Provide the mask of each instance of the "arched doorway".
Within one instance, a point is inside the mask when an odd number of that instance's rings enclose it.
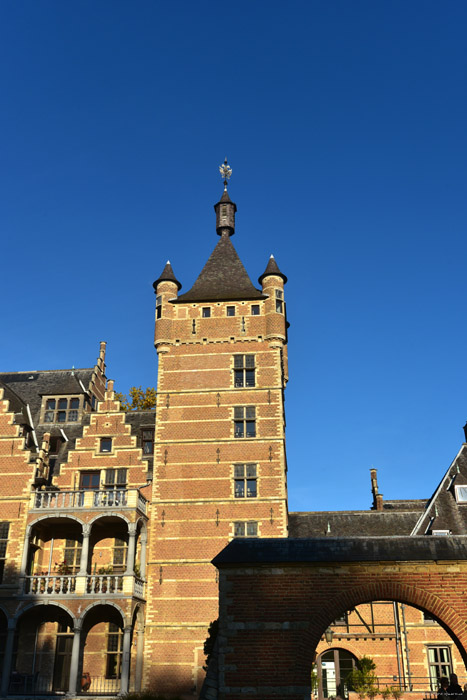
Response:
[[[356,665],[357,659],[352,653],[345,649],[339,648],[332,648],[318,655],[316,666],[317,693],[320,700],[327,698],[348,698],[348,692],[347,677]]]

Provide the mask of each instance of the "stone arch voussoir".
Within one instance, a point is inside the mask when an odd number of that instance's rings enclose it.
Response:
[[[73,623],[74,628],[77,621],[77,619],[70,609],[63,604],[55,600],[53,602],[48,600],[42,601],[35,601],[28,604],[17,611],[13,618],[17,623],[21,617],[26,613],[34,608],[38,608],[40,606],[46,606],[49,608],[59,608],[68,614]]]

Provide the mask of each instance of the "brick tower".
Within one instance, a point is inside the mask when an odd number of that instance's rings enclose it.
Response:
[[[203,676],[203,646],[209,623],[218,616],[218,583],[211,559],[234,537],[287,537],[287,510],[284,393],[287,377],[287,337],[284,294],[285,279],[272,256],[259,280],[263,290],[255,289],[230,240],[235,232],[236,205],[229,198],[226,180],[223,195],[214,207],[219,241],[191,289],[183,294],[169,262],[154,285],[156,296],[155,346],[159,357],[157,396],[153,499],[151,506],[151,529],[148,575],[149,582],[145,653],[148,660],[146,682],[162,690],[192,693],[199,689]]]

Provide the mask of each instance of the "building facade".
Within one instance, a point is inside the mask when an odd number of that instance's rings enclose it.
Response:
[[[218,577],[211,560],[234,537],[287,537],[287,512],[284,395],[287,378],[287,328],[284,293],[285,278],[272,256],[260,280],[261,289],[254,287],[233,246],[236,207],[225,190],[215,208],[218,243],[191,290],[183,294],[169,262],[155,283],[156,301],[155,345],[159,358],[156,411],[123,413],[105,373],[105,343],[101,344],[98,363],[90,370],[0,373],[0,497],[1,501],[0,660],[3,694],[83,692],[113,694],[143,687],[190,696],[199,692],[204,675],[204,644],[209,624],[218,616]]]
[[[0,373],[0,666],[2,695],[57,694],[114,694],[144,688],[191,697],[199,693],[205,676],[203,647],[210,623],[218,617],[218,571],[211,561],[234,538],[308,538],[462,534],[466,533],[467,467],[461,452],[430,500],[384,502],[372,471],[373,509],[356,513],[287,513],[284,392],[288,378],[285,278],[272,255],[256,288],[233,247],[236,207],[225,189],[215,208],[218,242],[192,288],[184,294],[169,262],[155,283],[155,345],[159,360],[156,410],[123,412],[106,374],[104,342],[94,368]],[[331,625],[317,647],[316,692],[320,698],[347,694],[345,675],[361,654],[375,657],[380,675],[410,689],[415,677],[429,679],[463,665],[449,634],[415,608],[406,611],[399,603],[374,601],[351,609]]]

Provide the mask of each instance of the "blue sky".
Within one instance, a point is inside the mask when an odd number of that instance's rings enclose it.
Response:
[[[223,189],[217,168],[226,155],[234,170],[229,191],[238,208],[235,247],[255,283],[272,251],[289,281],[286,290],[289,322],[290,379],[286,399],[290,510],[365,508],[370,506],[369,467],[378,467],[380,488],[386,498],[428,497],[461,445],[467,412],[466,303],[467,10],[466,2],[344,0],[274,2],[160,2],[3,0],[0,4],[0,214],[2,279],[0,369],[20,370],[92,366],[101,340],[108,341],[108,372],[119,390],[156,383],[156,359],[153,343],[154,296],[152,286],[168,257],[186,292],[217,242],[213,208]]]

